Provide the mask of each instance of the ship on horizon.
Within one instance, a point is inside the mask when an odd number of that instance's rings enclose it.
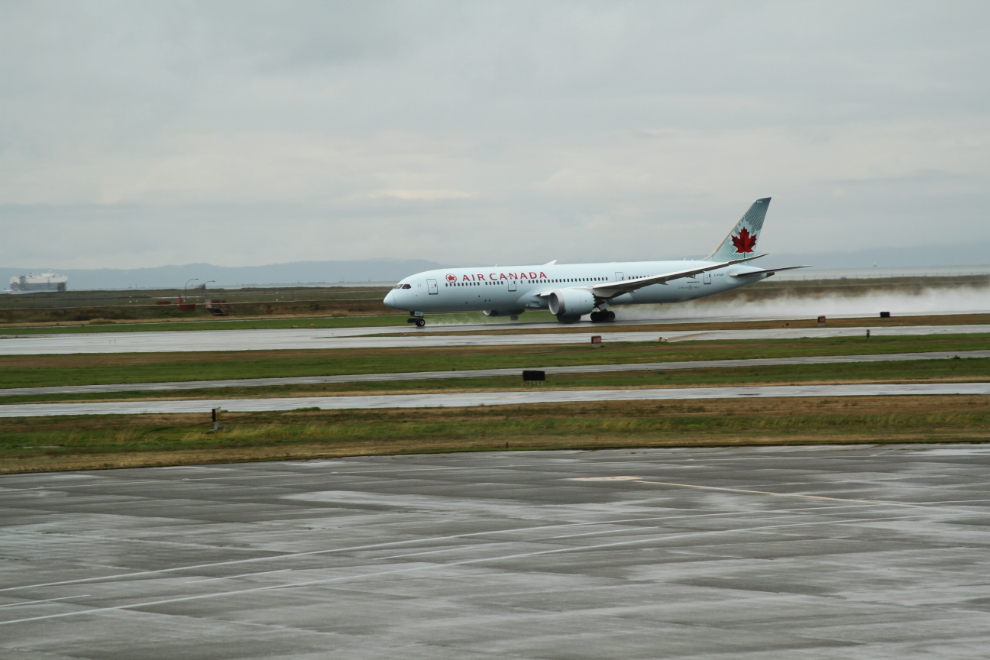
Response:
[[[51,272],[46,272],[39,275],[32,274],[12,277],[10,280],[10,290],[17,292],[40,291],[65,291],[67,286],[68,277]]]

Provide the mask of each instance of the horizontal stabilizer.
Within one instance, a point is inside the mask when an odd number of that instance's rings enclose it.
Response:
[[[768,277],[773,275],[777,272],[796,269],[811,267],[806,265],[796,266],[778,268],[773,268],[747,272],[730,274],[730,277],[739,278],[754,275],[766,274]]]
[[[732,265],[750,261],[767,255],[763,254],[719,263],[715,263],[705,266],[657,275],[580,288],[590,288],[597,297],[608,299],[624,293],[628,293],[644,287],[656,284],[665,284],[669,281],[686,278],[691,278],[702,273],[720,269]]]

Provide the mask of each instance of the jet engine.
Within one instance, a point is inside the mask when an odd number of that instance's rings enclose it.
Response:
[[[496,310],[484,310],[484,314],[489,317],[512,316],[517,316],[524,313],[525,309],[519,308],[520,309]]]
[[[582,289],[569,288],[562,290],[555,290],[549,296],[549,309],[560,321],[571,322],[579,320],[581,316],[590,313],[596,305],[595,296],[591,291]]]

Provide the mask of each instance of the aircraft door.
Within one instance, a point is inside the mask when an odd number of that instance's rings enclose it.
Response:
[[[427,279],[428,287],[428,291],[429,295],[438,295],[438,290],[437,281],[434,279]]]
[[[710,272],[705,272],[703,275],[703,284],[708,285],[712,284],[712,276]]]
[[[624,276],[622,272],[616,272],[615,275],[616,281],[622,281],[624,280]]]
[[[508,291],[512,292],[516,291],[516,281],[514,280],[509,280],[508,283]]]

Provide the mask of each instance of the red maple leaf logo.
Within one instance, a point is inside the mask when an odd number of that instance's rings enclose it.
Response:
[[[732,242],[738,253],[752,253],[756,243],[756,236],[749,233],[745,227],[740,230],[738,236],[732,236]]]
[[[456,277],[455,275],[451,274],[447,274],[445,279],[449,282],[455,282],[457,278]]]

